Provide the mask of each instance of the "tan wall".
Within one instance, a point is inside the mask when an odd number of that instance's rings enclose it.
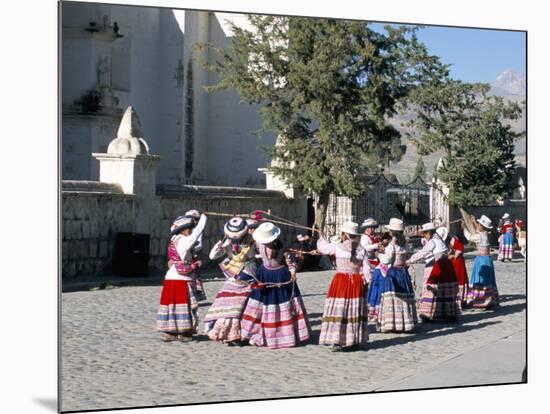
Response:
[[[121,194],[80,193],[62,193],[62,221],[61,225],[62,243],[62,277],[73,277],[80,274],[101,274],[109,272],[112,261],[114,242],[117,232],[133,232],[133,221],[134,197]]]
[[[62,277],[76,277],[80,275],[94,275],[109,274],[111,270],[115,240],[118,232],[135,232],[137,225],[135,217],[141,217],[136,211],[136,197],[131,195],[75,192],[63,192],[62,197]],[[290,200],[272,191],[254,190],[253,194],[239,197],[239,189],[233,189],[225,194],[212,194],[206,193],[188,196],[161,196],[157,198],[160,206],[158,216],[151,219],[150,238],[150,272],[155,273],[166,271],[166,250],[169,237],[170,227],[174,219],[192,208],[205,211],[241,214],[250,213],[257,209],[262,210],[271,209],[273,214],[306,224],[306,200]],[[203,238],[205,261],[211,248],[223,235],[223,225],[227,218],[210,216]],[[289,227],[281,226],[283,233],[283,240],[289,244],[300,231]]]

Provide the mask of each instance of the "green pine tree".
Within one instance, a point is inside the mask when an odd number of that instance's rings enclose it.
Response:
[[[260,105],[264,123],[263,130],[275,131],[279,137],[278,145],[267,150],[276,164],[270,168],[272,172],[306,195],[318,197],[315,222],[322,227],[330,194],[356,197],[364,191],[364,185],[358,176],[369,171],[378,171],[392,161],[397,162],[404,153],[400,132],[388,123],[388,119],[396,114],[399,104],[407,99],[412,90],[420,88],[426,83],[437,84],[448,75],[448,67],[440,63],[438,58],[429,54],[425,46],[417,40],[415,28],[387,26],[385,33],[374,32],[365,22],[315,18],[260,16],[249,15],[249,23],[255,30],[248,30],[232,25],[233,36],[227,49],[204,44],[198,46],[205,53],[217,53],[216,63],[209,65],[203,61],[206,67],[218,75],[220,82],[207,88],[211,92],[228,89],[237,90],[242,102]]]
[[[417,147],[419,154],[424,155],[443,150],[444,155],[441,164],[436,171],[436,176],[450,187],[449,201],[461,208],[486,204],[505,197],[512,191],[512,180],[515,165],[514,154],[514,141],[524,134],[514,132],[509,122],[518,119],[522,111],[518,103],[506,102],[500,97],[488,96],[489,84],[469,84],[458,81],[450,81],[436,87],[415,91],[416,104],[419,109],[419,117],[411,122],[415,129],[410,138]]]

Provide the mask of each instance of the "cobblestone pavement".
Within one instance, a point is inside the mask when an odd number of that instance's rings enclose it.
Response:
[[[456,324],[420,324],[414,334],[378,334],[371,331],[368,346],[363,350],[347,353],[336,353],[317,345],[325,295],[334,272],[315,272],[299,274],[298,279],[313,330],[313,337],[307,345],[291,349],[275,350],[251,347],[231,347],[209,341],[203,334],[202,322],[196,340],[190,343],[163,343],[155,329],[155,320],[161,286],[124,287],[104,290],[67,293],[62,294],[62,407],[64,411],[259,399],[295,396],[337,394],[374,391],[386,384],[453,357],[510,335],[521,336],[525,334],[526,268],[523,260],[511,263],[495,262],[497,281],[501,297],[501,308],[496,311],[469,310],[464,312]],[[199,315],[203,318],[222,281],[206,281],[205,286],[209,300],[201,305]],[[484,378],[483,384],[500,382],[498,378]],[[415,269],[420,284],[422,266],[416,264]],[[467,257],[467,268],[471,271],[472,257]]]

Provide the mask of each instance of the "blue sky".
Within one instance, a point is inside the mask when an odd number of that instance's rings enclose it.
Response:
[[[526,75],[525,64],[526,56],[525,33],[509,31],[426,26],[417,32],[419,40],[426,44],[431,53],[439,56],[443,62],[452,64],[450,73],[453,78],[469,82],[491,82],[506,69],[511,69]],[[371,25],[373,29],[378,30],[384,26],[378,23]]]

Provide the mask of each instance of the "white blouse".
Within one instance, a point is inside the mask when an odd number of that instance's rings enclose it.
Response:
[[[337,272],[352,274],[354,273],[358,273],[362,262],[366,254],[365,250],[359,243],[356,250],[356,262],[351,262],[351,254],[352,244],[350,240],[339,243],[332,243],[328,241],[321,235],[317,243],[317,247],[320,252],[325,255],[334,255],[336,259],[336,268]]]
[[[392,258],[390,264],[396,266],[404,266],[406,259],[407,251],[404,247],[397,244],[392,241],[386,247],[384,253]]]
[[[430,240],[426,242],[421,250],[411,256],[411,258],[407,261],[410,263],[416,263],[424,260],[427,265],[431,265],[436,260],[439,255],[446,253],[448,249],[442,239],[435,234]]]
[[[202,214],[197,224],[193,229],[189,236],[181,235],[174,236],[174,242],[178,253],[182,261],[190,261],[192,257],[192,250],[193,246],[201,236],[207,221],[207,217],[203,214]],[[172,264],[169,269],[165,277],[166,280],[191,280],[190,276],[180,275],[177,271],[174,264]]]

